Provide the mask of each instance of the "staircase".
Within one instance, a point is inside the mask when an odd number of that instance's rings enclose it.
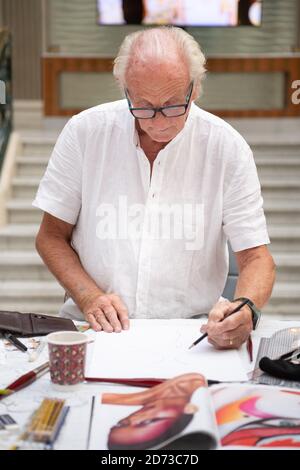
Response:
[[[42,216],[42,212],[31,205],[37,190],[39,182],[46,169],[47,163],[56,139],[56,135],[34,135],[23,133],[22,138],[22,154],[16,158],[16,174],[12,181],[11,198],[6,205],[8,220],[8,224],[0,229],[0,310],[15,310],[25,312],[36,312],[56,315],[63,302],[64,292],[62,288],[45,266],[35,249],[35,239]]]
[[[44,172],[56,138],[48,135],[23,135],[23,154],[17,158],[17,171],[12,183],[12,195],[7,204],[8,225],[0,229],[0,310],[6,309],[56,314],[62,304],[64,294],[63,290],[45,266],[35,250],[34,241],[42,215],[40,211],[32,207],[31,203],[36,193],[37,187]],[[263,313],[289,317],[293,315],[300,315],[300,144],[287,141],[283,145],[280,139],[278,144],[270,143],[260,144],[247,139],[253,150],[263,191],[264,205],[271,242],[270,248],[277,266],[277,278],[272,297]]]
[[[269,247],[277,267],[276,281],[269,304],[264,309],[264,313],[288,316],[296,315],[300,316],[300,142],[287,141],[283,144],[281,139],[279,144],[273,143],[261,145],[251,145],[254,155],[262,188],[264,206],[271,243]]]

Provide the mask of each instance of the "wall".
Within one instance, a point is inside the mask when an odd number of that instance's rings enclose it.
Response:
[[[297,6],[300,0],[263,0],[263,23],[261,27],[221,28],[192,28],[188,29],[197,39],[206,55],[227,54],[279,53],[291,53],[297,44],[298,36]],[[48,0],[48,43],[50,50],[66,54],[93,54],[114,57],[125,35],[137,29],[137,27],[129,26],[99,27],[96,22],[97,18],[96,0]],[[199,104],[207,110],[221,109],[281,109],[285,100],[283,83],[284,79],[283,74],[261,75],[237,73],[225,77],[221,74],[211,74],[204,84],[204,93]],[[120,93],[110,74],[88,74],[66,72],[62,77],[60,84],[61,105],[64,107],[84,109],[99,103],[121,98]]]
[[[263,9],[263,24],[261,28],[243,27],[238,29],[230,28],[226,29],[218,28],[194,28],[189,30],[200,43],[206,54],[270,52],[290,52],[298,41],[297,19],[296,10],[300,0],[264,0]],[[128,26],[120,27],[99,27],[96,23],[96,0],[48,0],[49,35],[48,42],[53,48],[59,48],[61,52],[105,54],[111,56],[115,55],[124,36],[137,28]]]
[[[0,0],[0,30],[1,28],[2,26],[3,28],[3,0]]]
[[[296,16],[297,20],[297,49],[300,53],[300,1],[298,1]]]
[[[45,41],[52,50],[69,54],[101,54],[114,57],[125,35],[137,28],[133,27],[99,27],[96,23],[96,0],[0,0],[0,23],[7,25],[13,34],[13,80],[14,98],[18,100],[35,100],[41,98],[41,79],[40,58],[43,48],[43,34],[48,36]],[[264,0],[263,21],[263,26],[259,28],[220,29],[216,28],[190,29],[201,45],[206,54],[220,54],[249,53],[260,52],[264,53],[275,52],[280,53],[292,51],[297,43],[300,48],[300,41],[299,20],[297,21],[296,7],[300,5],[300,0]],[[105,91],[101,85],[101,94],[96,97],[92,92],[87,98],[87,103],[105,100]],[[118,93],[111,81],[105,76],[106,89],[112,90],[108,94],[116,97]],[[43,3],[46,3],[47,10],[44,29],[42,23],[42,13]],[[232,94],[239,81],[239,77],[232,84]],[[70,94],[66,97],[68,102],[74,98]],[[214,94],[214,89],[208,92]],[[278,83],[273,83],[276,88]]]
[[[0,0],[0,16],[2,14],[2,25],[8,28],[12,35],[12,64],[13,86],[13,95],[14,99],[29,100],[41,99],[41,74],[40,59],[42,51],[42,43],[41,39],[42,23],[41,8],[42,0]]]

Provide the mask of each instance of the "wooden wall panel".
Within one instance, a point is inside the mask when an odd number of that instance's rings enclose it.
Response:
[[[282,92],[285,97],[284,101],[284,105],[282,109],[248,109],[242,110],[238,109],[214,109],[214,114],[225,117],[273,117],[286,116],[284,117],[300,116],[300,106],[292,103],[291,97],[294,91],[292,84],[294,80],[298,80],[300,76],[300,55],[287,57],[246,57],[234,58],[216,57],[208,58],[207,67],[209,73],[225,73],[248,74],[252,72],[261,73],[270,73],[270,78],[273,73],[282,73],[285,77],[284,84]],[[50,116],[69,116],[79,112],[83,109],[73,108],[62,108],[60,101],[60,75],[67,72],[90,72],[92,73],[111,72],[113,65],[113,58],[85,57],[44,57],[42,62],[43,66],[43,85],[44,107],[45,115]],[[226,88],[224,92],[226,95]]]
[[[42,27],[41,0],[2,0],[3,20],[4,25],[10,30],[12,37],[12,66],[13,88],[13,99],[31,100],[41,99],[41,79],[40,58],[42,54]]]

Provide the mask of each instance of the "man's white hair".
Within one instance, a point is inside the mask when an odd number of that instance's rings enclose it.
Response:
[[[205,64],[206,60],[197,41],[189,34],[181,28],[170,26],[159,27],[143,30],[127,35],[122,43],[118,54],[114,61],[113,74],[122,89],[126,88],[126,76],[128,68],[134,62],[143,62],[148,65],[153,61],[159,61],[169,63],[174,55],[173,51],[175,51],[177,56],[177,60],[182,59],[183,63],[186,63],[190,74],[190,80],[194,82],[194,86],[200,93],[201,83],[206,73]]]

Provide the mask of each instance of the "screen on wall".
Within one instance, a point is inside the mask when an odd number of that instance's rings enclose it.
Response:
[[[98,25],[105,25],[139,24],[144,25],[176,25],[186,27],[233,27],[245,25],[252,26],[260,26],[262,17],[262,0],[97,0],[98,14]]]

